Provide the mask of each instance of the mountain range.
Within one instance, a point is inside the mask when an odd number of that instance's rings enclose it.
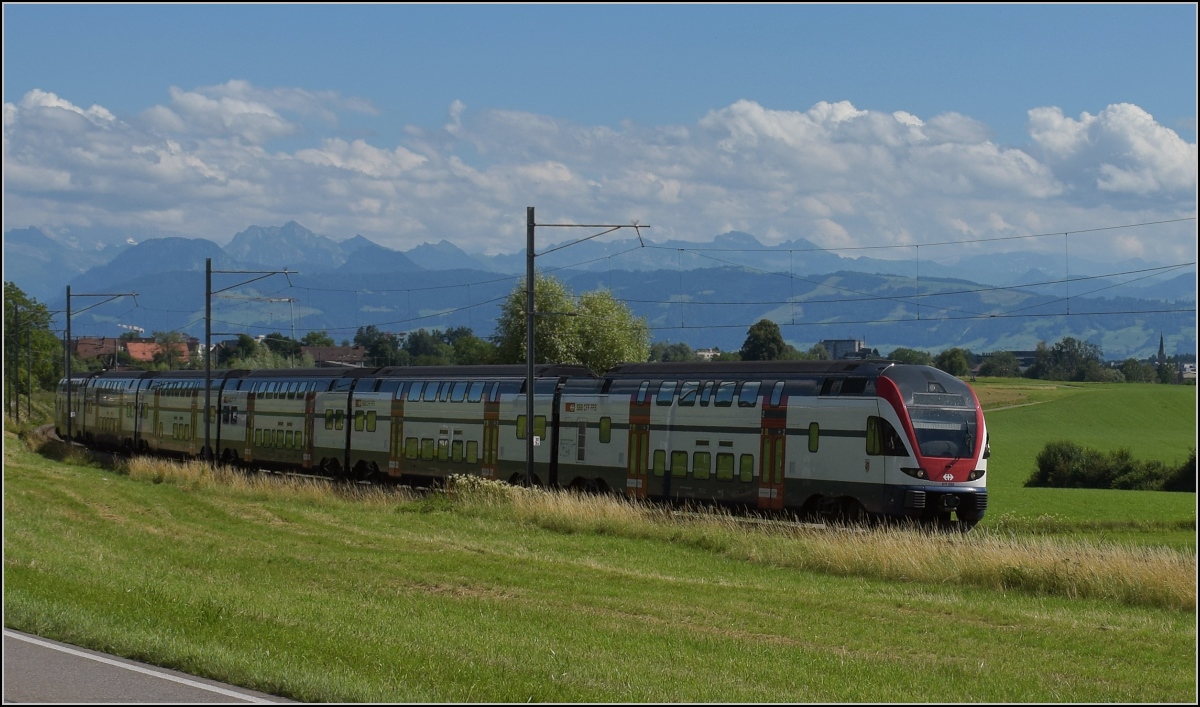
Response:
[[[1196,268],[1138,273],[1154,266],[1138,260],[1109,265],[1073,256],[1069,262],[1034,253],[966,257],[955,263],[839,256],[800,238],[768,247],[751,234],[729,231],[705,243],[638,238],[584,242],[537,257],[538,268],[564,280],[576,293],[604,286],[651,323],[653,340],[685,341],[695,347],[739,348],[749,325],[765,316],[781,324],[787,340],[804,349],[822,339],[860,339],[883,352],[899,346],[937,351],[957,345],[977,351],[1029,349],[1070,336],[1097,343],[1110,359],[1156,354],[1160,332],[1168,343],[1168,353],[1195,353]],[[138,292],[137,304],[128,297],[72,317],[74,333],[112,336],[115,323],[203,335],[205,261],[211,257],[214,271],[290,271],[244,284],[259,275],[214,274],[213,290],[229,289],[213,298],[214,331],[255,333],[326,330],[339,342],[369,323],[391,331],[468,326],[484,337],[492,332],[502,299],[523,281],[526,254],[471,255],[445,239],[399,252],[359,236],[338,242],[291,221],[281,226],[250,226],[223,247],[207,239],[170,236],[141,240],[108,237],[90,243],[77,231],[73,240],[53,237],[34,227],[4,233],[4,276],[53,309],[65,309],[65,285],[75,293]]]

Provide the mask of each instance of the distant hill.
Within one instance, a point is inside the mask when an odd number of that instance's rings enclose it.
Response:
[[[345,262],[346,253],[339,243],[327,237],[318,235],[297,223],[291,221],[280,227],[269,227],[253,226],[235,235],[231,242],[225,246],[224,251],[235,259],[243,263],[278,269],[306,270],[317,272],[336,269]]]
[[[564,280],[577,293],[605,287],[651,323],[654,341],[686,342],[695,347],[739,348],[749,325],[765,317],[779,323],[788,342],[805,349],[822,339],[860,339],[885,353],[898,346],[937,351],[957,345],[980,352],[1004,349],[1028,349],[1069,335],[1098,344],[1109,359],[1156,354],[1160,331],[1170,352],[1195,352],[1194,313],[1173,314],[1153,311],[1196,306],[1195,268],[1149,277],[1134,275],[1078,280],[1065,287],[1052,259],[1015,256],[952,266],[913,262],[838,256],[799,238],[769,247],[750,234],[730,231],[704,243],[633,238],[608,242],[585,241],[548,254],[555,244],[539,245],[538,268]],[[29,228],[5,234],[5,276],[54,309],[62,309],[66,276],[76,292],[138,291],[137,306],[126,300],[79,313],[72,323],[76,333],[110,333],[114,320],[154,330],[176,330],[203,335],[204,260],[211,258],[215,270],[293,270],[292,276],[248,282],[213,301],[218,329],[251,332],[324,330],[340,342],[368,323],[393,332],[467,325],[484,337],[492,334],[501,302],[523,280],[524,252],[499,256],[470,255],[445,239],[403,252],[383,247],[362,236],[338,242],[291,222],[278,227],[251,226],[222,248],[209,240],[172,237],[146,240],[72,272],[67,266],[83,252]],[[1091,264],[1071,259],[1071,277],[1084,277]],[[55,275],[61,284],[34,290],[31,286]],[[213,283],[221,288],[238,281],[228,274]],[[270,302],[284,295],[293,298],[286,307]]]

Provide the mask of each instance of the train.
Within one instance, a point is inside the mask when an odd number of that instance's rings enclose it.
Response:
[[[209,458],[250,468],[296,471],[356,480],[385,479],[417,486],[441,485],[452,474],[470,474],[502,481],[618,494],[637,499],[706,503],[829,520],[906,519],[941,528],[971,530],[987,512],[986,472],[991,445],[978,397],[967,383],[933,367],[872,360],[624,363],[598,375],[581,366],[541,364],[534,367],[534,419],[527,419],[525,365],[238,370],[212,371],[205,411],[205,371],[111,371],[81,375],[59,382],[55,407],[55,431],[87,446],[123,452]],[[533,435],[533,465],[526,466],[527,435]]]

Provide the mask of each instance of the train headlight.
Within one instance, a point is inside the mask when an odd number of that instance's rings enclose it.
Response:
[[[906,468],[902,467],[900,471],[912,477],[923,480],[928,479],[928,476],[924,469],[920,468]]]
[[[982,469],[977,469],[970,471],[967,477],[967,481],[972,481],[978,479],[982,477],[986,474],[986,470]]]

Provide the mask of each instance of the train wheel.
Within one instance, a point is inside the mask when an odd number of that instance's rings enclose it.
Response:
[[[861,502],[854,498],[850,497],[844,497],[841,501],[839,510],[837,516],[837,520],[841,523],[854,526],[865,526],[869,519],[869,515]]]

